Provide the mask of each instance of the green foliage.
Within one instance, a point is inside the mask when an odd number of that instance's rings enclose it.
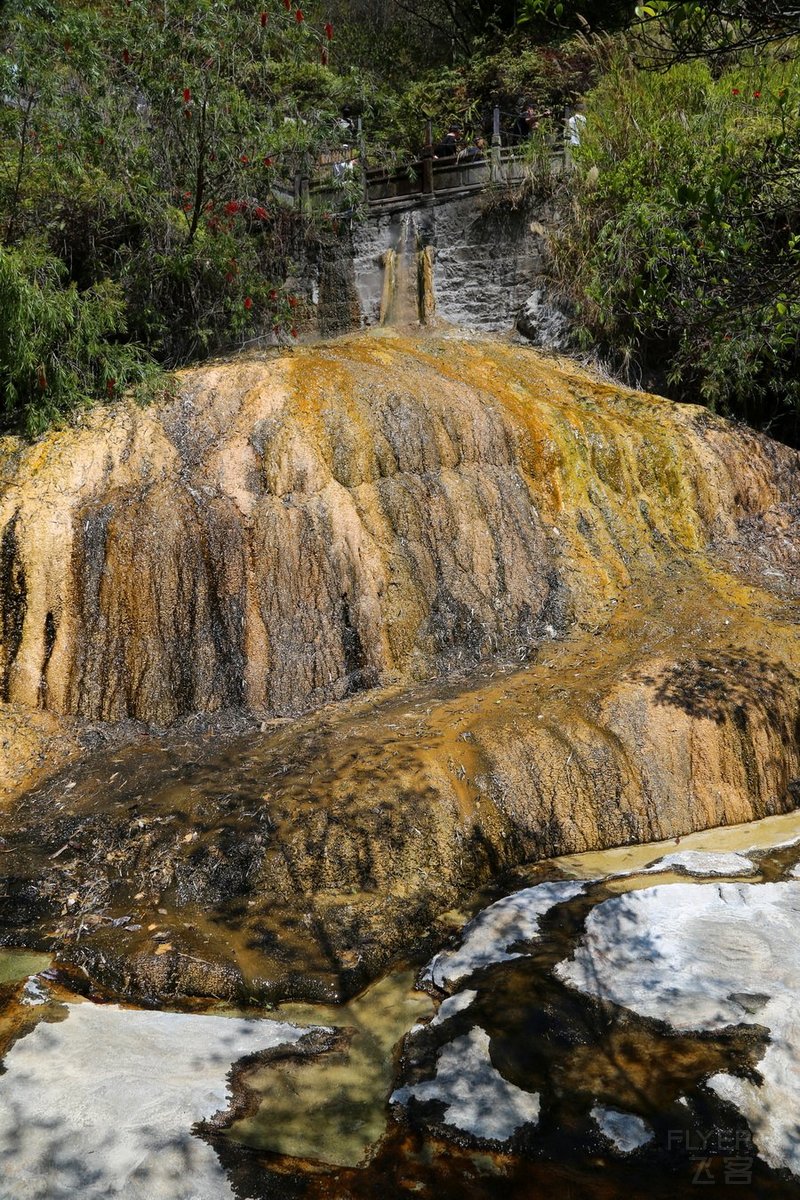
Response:
[[[800,10],[793,0],[705,0],[701,3],[694,0],[650,0],[648,4],[635,5],[639,39],[654,52],[658,61],[686,61],[692,58],[709,58],[778,43],[800,36]]]
[[[107,280],[81,293],[74,283],[65,285],[63,264],[31,245],[13,249],[0,249],[0,430],[14,429],[34,437],[53,422],[73,412],[93,396],[115,397],[133,383],[140,383],[153,375],[146,358],[135,345],[119,341],[125,334],[125,307],[120,286]]]
[[[425,117],[432,120],[435,136],[445,131],[454,120],[465,133],[491,133],[491,116],[494,105],[500,106],[505,129],[510,127],[524,102],[531,102],[538,110],[551,109],[558,121],[565,105],[584,92],[596,78],[596,61],[584,42],[572,40],[553,47],[535,45],[525,34],[498,41],[490,51],[475,55],[469,62],[457,67],[443,67],[424,73],[391,94],[376,92],[365,105],[365,121],[370,137],[369,149],[374,161],[384,162],[392,157],[405,163],[419,154]]]
[[[589,29],[614,30],[626,27],[634,16],[634,5],[631,0],[524,0],[521,6],[520,23],[535,31],[541,36],[548,33],[552,36],[555,31],[573,31],[578,28],[588,33]]]
[[[297,301],[282,283],[292,270],[291,251],[307,233],[305,223],[282,196],[277,183],[305,170],[330,140],[342,140],[334,123],[341,103],[342,81],[323,64],[329,42],[324,29],[298,18],[299,8],[212,0],[127,0],[112,4],[11,0],[0,17],[0,241],[31,305],[42,303],[52,327],[94,328],[104,303],[111,323],[96,338],[127,346],[130,359],[143,344],[168,368],[268,332],[291,333]],[[92,353],[84,360],[76,350],[73,380],[55,366],[41,395],[16,375],[4,392],[5,420],[33,428],[30,412],[60,414],[87,397],[104,398],[107,381]],[[127,374],[117,363],[111,373],[120,387]],[[37,344],[31,351],[38,362],[44,350]]]
[[[586,131],[569,181],[570,216],[555,246],[556,269],[563,289],[576,306],[583,342],[596,344],[678,398],[693,399],[795,438],[800,432],[798,340],[800,329],[800,127],[797,116],[800,87],[794,63],[755,63],[731,67],[715,78],[704,63],[683,64],[658,75],[640,71],[624,60],[606,75],[588,99]]]

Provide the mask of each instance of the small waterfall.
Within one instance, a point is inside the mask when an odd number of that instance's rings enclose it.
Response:
[[[384,260],[384,276],[380,318],[380,325],[424,325],[430,323],[435,310],[435,298],[433,282],[433,247],[422,245],[415,213],[411,212],[403,215],[396,247],[387,251]]]

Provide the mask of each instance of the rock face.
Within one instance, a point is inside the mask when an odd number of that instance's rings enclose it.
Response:
[[[8,819],[10,895],[58,905],[73,892],[83,898],[75,913],[130,915],[143,894],[175,915],[186,906],[242,943],[235,971],[250,981],[267,969],[247,958],[253,948],[277,947],[290,974],[306,953],[347,992],[408,943],[434,915],[489,875],[527,859],[665,837],[784,811],[796,802],[800,763],[798,454],[698,410],[618,389],[498,340],[470,341],[445,333],[414,341],[386,330],[284,354],[246,357],[181,374],[173,401],[144,411],[117,406],[29,447],[5,442],[0,457],[0,715],[35,710],[80,730],[97,721],[169,723],[196,712],[247,711],[267,722],[264,731],[224,742],[161,736],[72,767]],[[189,986],[180,955],[155,957],[145,932],[125,943],[146,971],[148,995]],[[200,934],[177,949],[202,958]],[[22,774],[13,785],[19,795],[35,776]],[[307,713],[276,728],[269,720]]]
[[[93,414],[83,429],[54,435],[30,448],[8,446],[3,457],[0,508],[0,580],[2,603],[0,690],[4,701],[93,719],[167,722],[187,713],[243,706],[289,715],[380,681],[424,676],[501,652],[526,651],[545,631],[562,632],[568,611],[585,618],[598,599],[617,600],[633,579],[679,557],[685,562],[720,534],[735,539],[737,522],[780,508],[797,480],[797,455],[699,414],[642,396],[624,395],[494,342],[475,347],[458,340],[420,343],[389,338],[349,340],[294,355],[214,366],[182,375],[176,400],[160,409]],[[675,677],[675,689],[693,682]]]
[[[509,328],[541,279],[547,263],[546,227],[553,215],[541,207],[534,216],[528,204],[513,204],[512,199],[492,205],[488,192],[479,197],[468,196],[431,206],[374,217],[354,229],[352,267],[362,320],[367,325],[378,324],[385,258],[407,242],[410,226],[421,247],[427,247],[432,255],[437,310],[442,318],[462,327],[485,332]]]

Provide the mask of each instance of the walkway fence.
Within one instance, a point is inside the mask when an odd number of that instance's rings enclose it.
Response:
[[[536,160],[530,149],[530,140],[501,134],[500,111],[495,108],[491,146],[476,154],[474,150],[449,158],[435,158],[431,125],[428,121],[420,158],[399,167],[367,166],[363,144],[345,145],[327,150],[303,171],[295,173],[293,188],[281,187],[285,199],[304,212],[328,211],[334,213],[363,206],[376,213],[440,202],[479,191],[491,185],[515,185],[528,177]],[[550,144],[543,144],[537,169],[549,166],[551,173],[558,174],[569,165],[569,146],[554,138]],[[512,145],[502,144],[511,139]]]

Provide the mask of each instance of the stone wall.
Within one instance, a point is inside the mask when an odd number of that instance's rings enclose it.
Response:
[[[435,205],[371,218],[354,235],[355,275],[365,325],[378,322],[380,308],[381,256],[403,242],[409,222],[415,228],[420,245],[434,247],[434,281],[437,313],[444,319],[463,327],[484,331],[509,328],[536,285],[546,262],[545,226],[534,219],[526,205],[514,210],[508,205],[490,204],[488,192]]]
[[[539,344],[554,345],[562,329],[545,294],[544,274],[547,258],[547,231],[558,217],[547,203],[512,205],[510,197],[504,200],[486,191],[443,202],[373,215],[343,231],[337,247],[337,262],[328,250],[309,265],[314,280],[308,285],[316,304],[319,332],[325,335],[380,323],[386,257],[390,251],[401,252],[414,240],[419,250],[431,247],[437,316],[462,328],[479,331],[500,331],[513,328],[520,314],[529,313],[522,332]],[[532,311],[530,301],[535,294],[538,300]]]

